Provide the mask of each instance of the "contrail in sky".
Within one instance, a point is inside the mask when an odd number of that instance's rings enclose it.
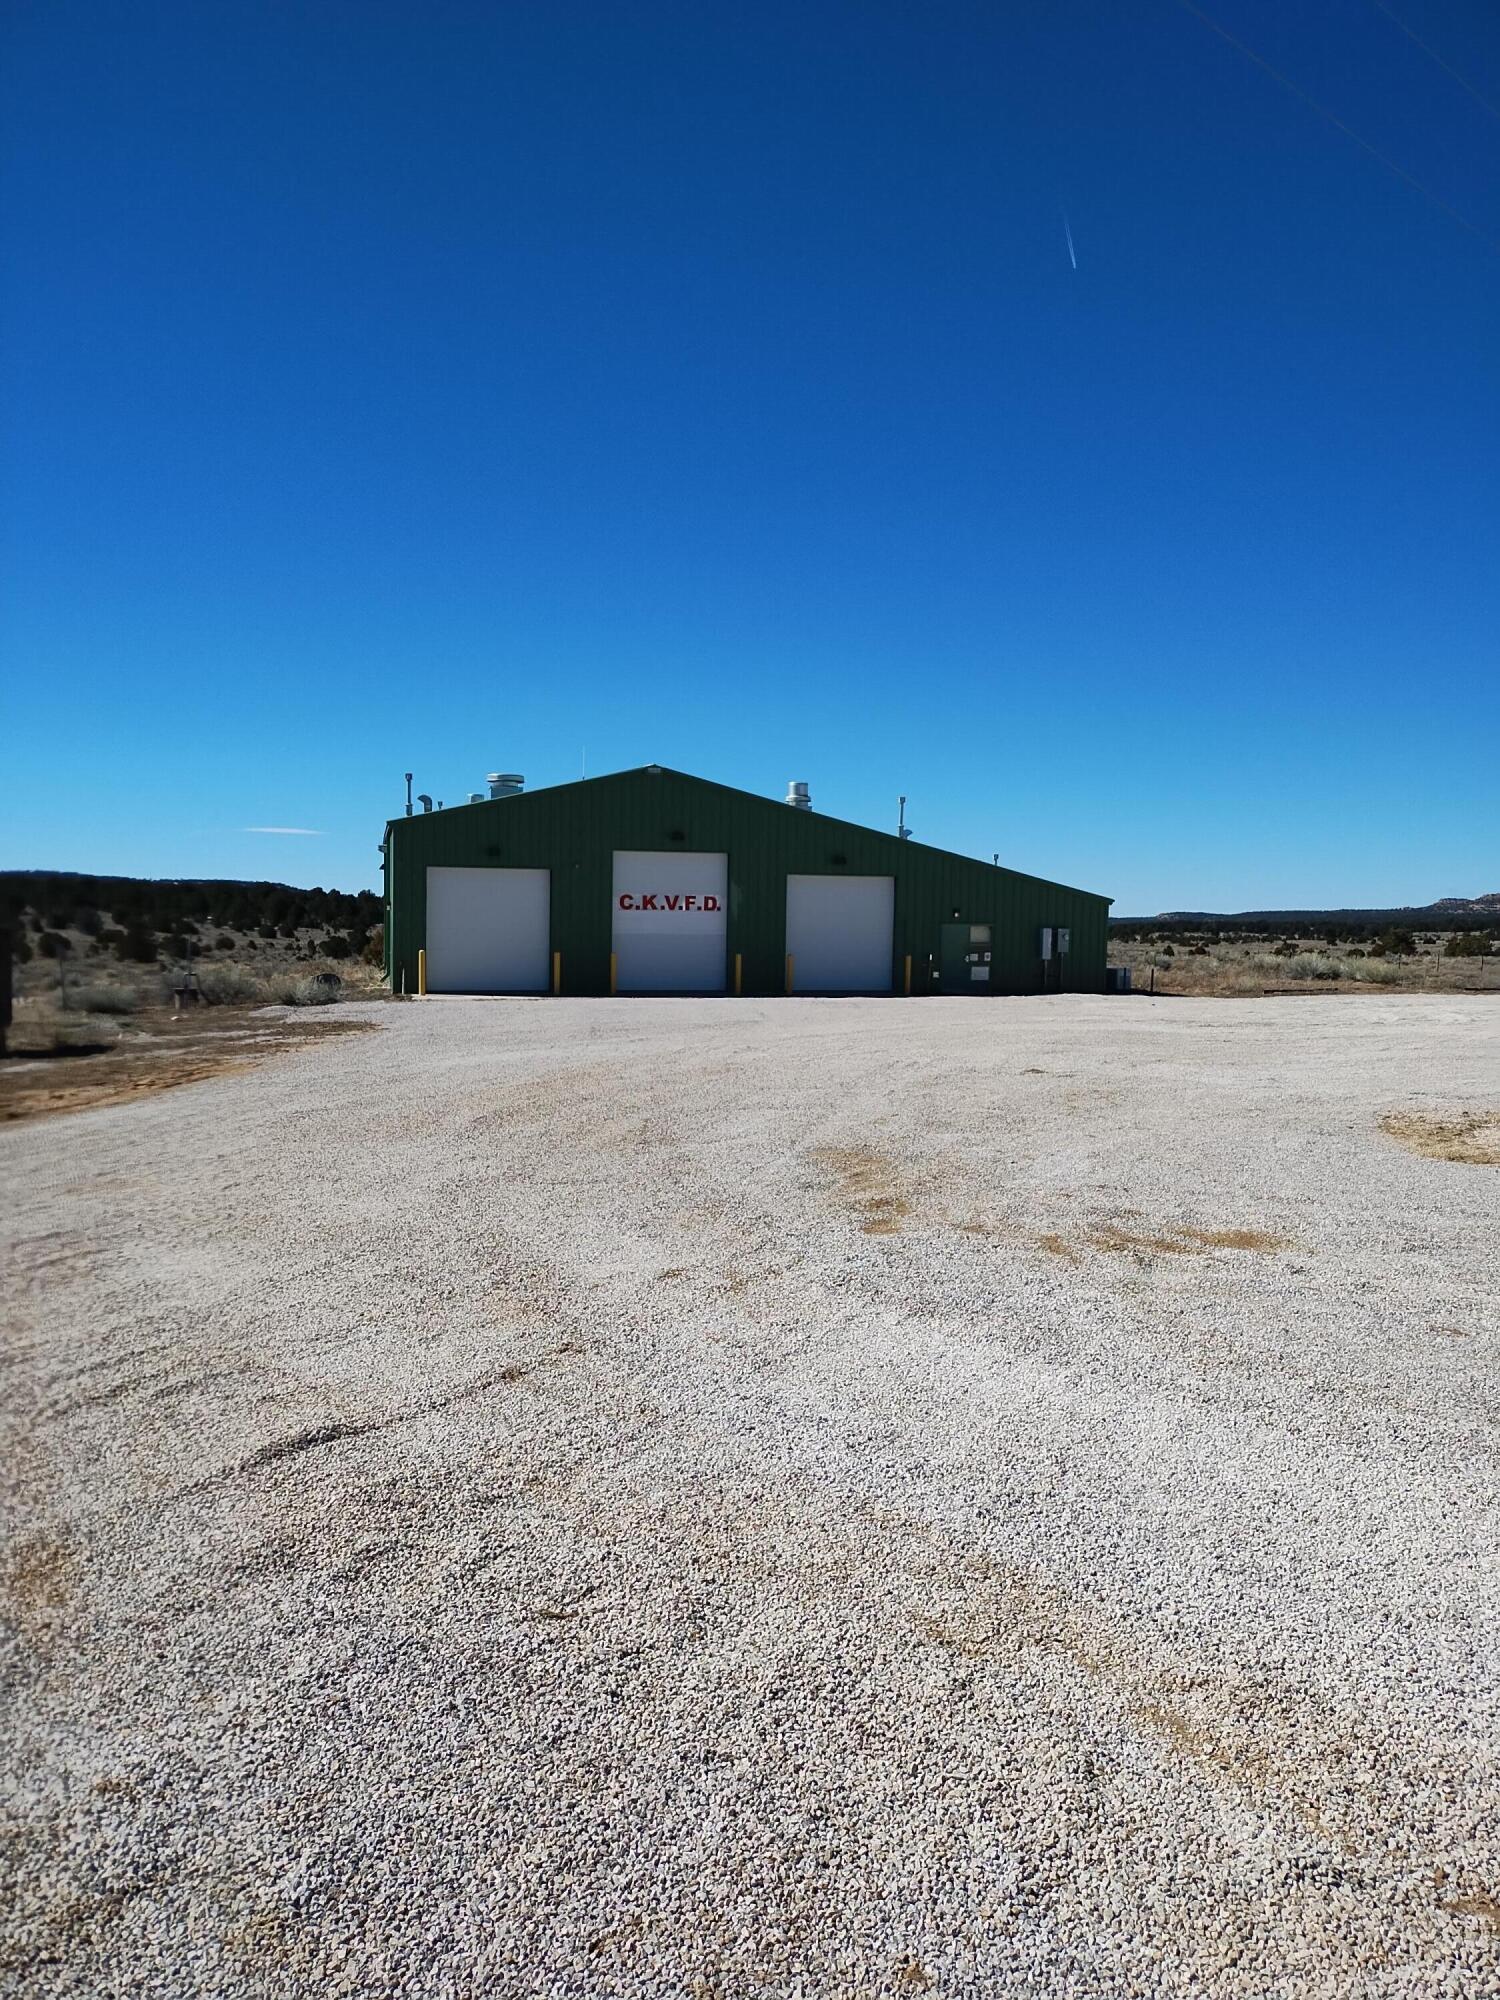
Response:
[[[1069,222],[1065,209],[1062,214],[1068,251],[1073,270],[1077,271],[1077,259]]]

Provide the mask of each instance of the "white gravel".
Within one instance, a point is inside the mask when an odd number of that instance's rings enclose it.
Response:
[[[1500,1996],[1500,1637],[1495,1474],[1500,1172],[1413,1157],[1378,1130],[1382,1111],[1500,1105],[1500,999],[1360,996],[1256,1001],[442,1001],[366,1009],[379,1028],[144,1102],[0,1132],[7,1286],[5,1763],[11,1777],[0,1979],[30,1996],[1041,1995]],[[1190,1232],[1258,1231],[1284,1247],[1221,1248]]]

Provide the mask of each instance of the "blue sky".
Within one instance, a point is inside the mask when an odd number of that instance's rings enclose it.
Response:
[[[16,0],[4,25],[3,775],[0,846],[8,865],[369,885],[406,768],[434,796],[457,801],[497,766],[554,781],[655,760],[777,796],[794,776],[841,817],[892,825],[900,792],[920,837],[1115,895],[1118,910],[1406,901],[1500,888],[1500,503],[1500,16],[1483,0],[1393,0],[1409,34],[1374,0],[1214,0],[1211,17],[1418,183],[1414,188],[1176,0],[958,4],[627,4],[96,4]]]

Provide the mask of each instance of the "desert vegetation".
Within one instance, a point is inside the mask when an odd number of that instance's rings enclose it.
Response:
[[[182,1039],[185,1017],[219,1022],[232,1041],[239,1016],[266,1007],[325,1008],[342,999],[381,993],[381,903],[373,894],[297,889],[273,883],[162,882],[26,871],[0,875],[0,927],[10,931],[15,1007],[5,1044],[14,1057],[113,1056],[149,1064]]]
[[[325,1007],[345,999],[375,997],[384,991],[378,964],[306,960],[288,965],[252,966],[227,958],[196,965],[181,963],[105,974],[71,967],[66,959],[17,968],[13,1021],[6,1041],[11,1054],[68,1054],[115,1047],[124,1036],[150,1037],[184,1011],[240,1011],[270,1006]]]
[[[146,965],[220,953],[237,957],[290,956],[339,961],[362,956],[382,918],[381,898],[370,890],[351,893],[277,883],[221,880],[155,880],[34,870],[0,871],[0,927],[11,932],[16,960],[24,965],[34,957]]]
[[[1500,989],[1500,924],[1475,923],[1454,929],[1416,928],[1393,922],[1363,924],[1307,917],[1244,927],[1227,920],[1160,919],[1111,925],[1110,963],[1130,967],[1133,988],[1171,994],[1242,995],[1327,989],[1408,991]]]

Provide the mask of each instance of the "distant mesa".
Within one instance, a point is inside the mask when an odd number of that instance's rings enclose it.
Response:
[[[1344,907],[1251,910],[1235,912],[1171,911],[1145,917],[1112,916],[1113,925],[1130,924],[1211,925],[1257,927],[1332,924],[1379,927],[1397,925],[1409,929],[1444,929],[1456,918],[1491,920],[1500,917],[1500,890],[1473,897],[1445,897],[1422,906]]]

